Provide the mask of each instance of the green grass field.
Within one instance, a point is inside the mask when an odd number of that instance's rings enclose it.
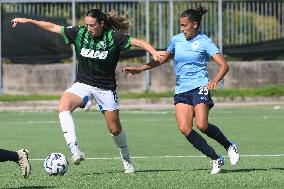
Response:
[[[121,111],[121,120],[127,135],[131,153],[136,170],[135,174],[124,174],[118,152],[107,130],[105,123],[101,114],[97,112],[84,112],[78,111],[73,114],[77,127],[77,134],[81,150],[85,152],[88,159],[79,166],[75,166],[71,162],[67,174],[60,177],[48,176],[43,169],[43,160],[50,152],[62,152],[71,160],[69,150],[66,145],[58,121],[58,116],[56,112],[0,112],[0,148],[15,150],[25,147],[29,149],[32,167],[32,174],[26,180],[21,177],[18,166],[12,162],[0,163],[0,188],[14,189],[19,188],[34,188],[38,189],[45,188],[130,188],[240,188],[283,188],[284,180],[284,107],[262,106],[254,106],[252,107],[214,107],[210,114],[210,122],[219,126],[229,139],[237,142],[241,156],[240,162],[235,168],[230,165],[228,157],[221,173],[217,175],[210,175],[211,167],[210,159],[203,157],[200,152],[193,148],[178,131],[173,110],[147,111]],[[214,141],[205,137],[218,153],[227,155],[226,151]]]

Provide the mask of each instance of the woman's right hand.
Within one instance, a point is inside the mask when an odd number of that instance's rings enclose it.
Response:
[[[125,75],[128,77],[132,77],[130,76],[141,73],[141,69],[140,71],[137,67],[125,67],[127,68],[123,68],[122,71],[124,74]]]
[[[153,53],[153,58],[156,62],[157,61],[161,63],[164,59],[166,55],[166,51],[156,51],[154,55]]]
[[[26,23],[30,20],[29,19],[23,18],[15,18],[10,22],[14,23],[12,25],[12,27],[16,27],[17,23]]]

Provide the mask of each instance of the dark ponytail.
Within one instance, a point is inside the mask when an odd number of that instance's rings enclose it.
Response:
[[[123,32],[127,31],[130,28],[131,24],[130,19],[129,21],[128,14],[126,13],[119,13],[115,10],[113,10],[108,13],[107,14],[107,22],[109,25],[111,27]]]

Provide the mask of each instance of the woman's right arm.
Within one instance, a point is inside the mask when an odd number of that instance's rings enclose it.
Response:
[[[23,18],[15,18],[10,22],[14,22],[13,23],[12,27],[16,27],[17,23],[31,23],[43,29],[51,32],[58,33],[60,34],[61,32],[61,26],[48,22],[44,21],[39,21],[31,19]]]
[[[166,51],[162,54],[164,54],[162,58],[158,61],[152,60],[148,63],[141,66],[135,67],[127,67],[122,69],[122,72],[125,74],[123,75],[127,75],[127,77],[129,77],[133,75],[138,74],[146,70],[148,70],[159,66],[165,63],[171,56],[171,54],[167,51]]]

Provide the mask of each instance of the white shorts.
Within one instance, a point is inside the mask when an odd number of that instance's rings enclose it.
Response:
[[[83,101],[83,105],[82,108],[84,108],[87,103],[90,99],[93,96],[96,101],[96,102],[98,105],[99,109],[101,112],[106,111],[111,111],[118,110],[119,108],[119,104],[118,97],[116,91],[108,90],[103,89],[95,87],[85,84],[77,82],[76,82],[69,88],[64,92],[69,92],[79,96],[81,97]]]

